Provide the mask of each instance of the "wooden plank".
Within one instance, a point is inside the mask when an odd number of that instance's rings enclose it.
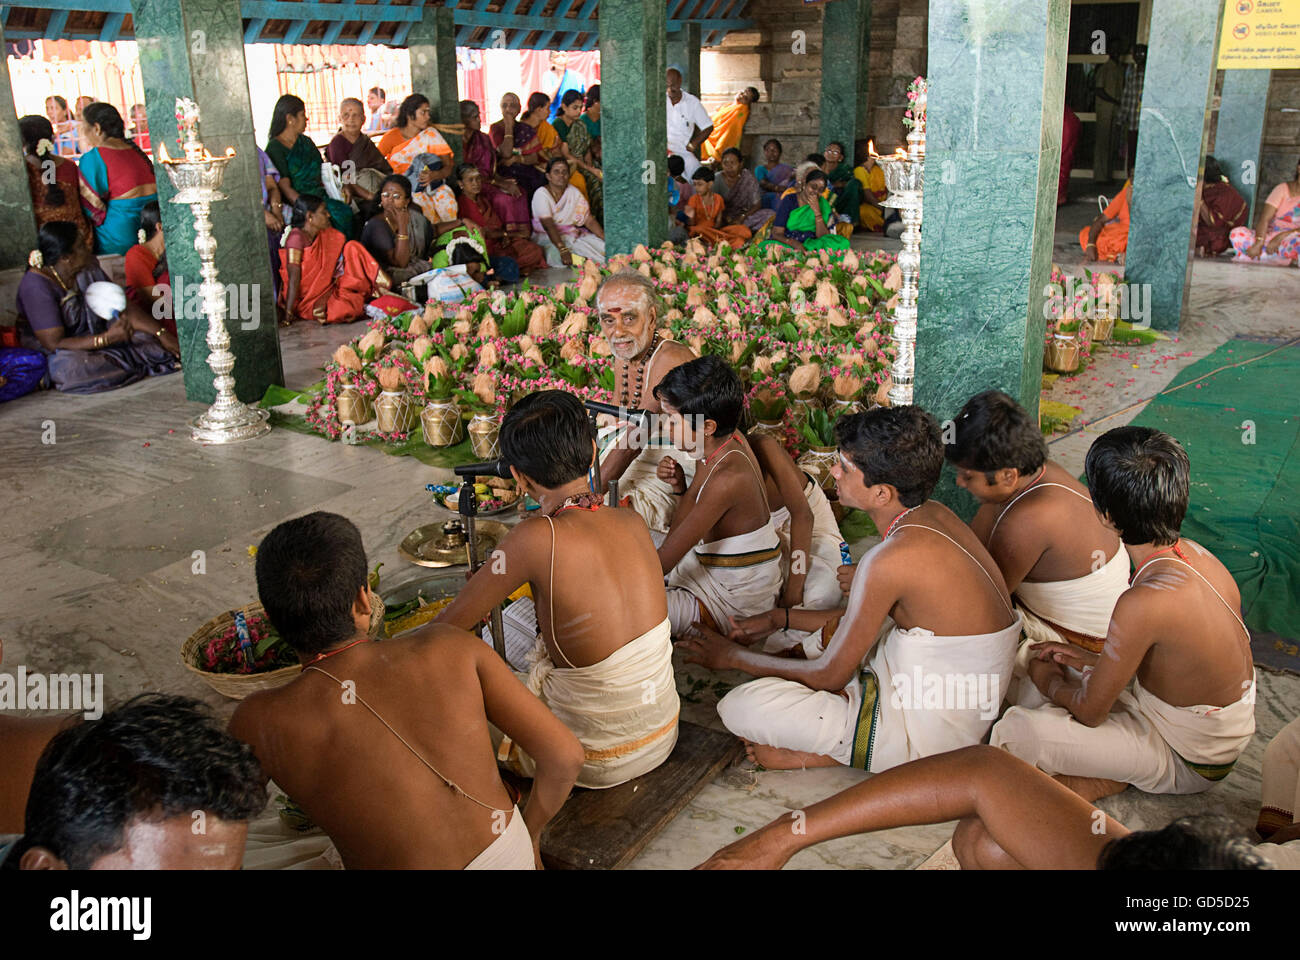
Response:
[[[125,17],[125,13],[110,13],[106,17],[101,29],[99,38],[101,42],[113,42],[120,38],[121,30]]]
[[[670,757],[657,769],[620,786],[604,790],[576,790],[542,834],[541,851],[544,865],[549,869],[607,870],[624,867],[719,773],[743,754],[743,746],[734,735],[708,729],[689,722],[680,722],[678,741]]]

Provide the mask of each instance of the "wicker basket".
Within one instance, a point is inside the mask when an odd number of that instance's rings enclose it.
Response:
[[[207,621],[182,644],[181,661],[188,670],[199,677],[221,695],[239,701],[257,692],[279,688],[291,682],[301,671],[301,666],[293,665],[270,671],[250,674],[216,673],[204,670],[196,665],[202,650],[213,635],[223,632],[234,623],[234,613],[241,612],[247,617],[260,617],[266,614],[260,602],[253,602],[235,610],[227,611]],[[383,624],[385,608],[383,600],[372,592],[372,611],[369,632],[372,637],[378,636]]]

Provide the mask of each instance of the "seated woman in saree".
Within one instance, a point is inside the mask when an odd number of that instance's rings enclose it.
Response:
[[[392,284],[375,259],[361,243],[349,240],[332,226],[325,199],[300,193],[293,205],[292,219],[282,242],[280,273],[285,321],[314,319],[322,324],[352,322],[362,317],[365,304],[372,294],[386,291]]]
[[[473,100],[463,100],[460,104],[461,118],[465,130],[462,149],[464,161],[476,165],[483,177],[483,194],[507,227],[529,223],[530,203],[518,181],[499,170],[499,152],[491,137],[481,129],[481,120],[478,106]]]
[[[779,196],[794,183],[795,169],[789,165],[780,161],[783,149],[781,142],[774,138],[769,138],[763,146],[764,163],[755,168],[754,174],[763,192],[763,207],[774,209]]]
[[[603,185],[601,170],[588,161],[587,155],[591,137],[589,128],[582,122],[585,105],[584,95],[579,90],[569,90],[562,97],[560,110],[553,124],[559,138],[559,151],[557,155],[565,159],[569,167],[571,185],[575,186],[590,203],[593,191],[601,193]]]
[[[38,232],[38,249],[33,252],[17,292],[17,311],[30,328],[33,338],[24,336],[24,347],[44,350],[55,389],[78,394],[96,393],[133,383],[149,376],[165,375],[180,369],[178,340],[156,320],[125,299],[125,294],[111,283],[86,244],[79,237],[75,225],[65,222],[46,223]],[[120,296],[116,316],[101,317],[90,306],[105,289]],[[88,296],[87,289],[99,281],[106,285]]]
[[[723,225],[742,225],[752,233],[758,233],[773,217],[775,211],[763,208],[761,189],[755,176],[744,168],[743,156],[738,148],[732,147],[723,151],[721,157],[721,174],[715,177],[714,192],[725,201]]]
[[[1205,172],[1196,232],[1195,248],[1198,256],[1216,257],[1231,247],[1230,231],[1246,224],[1249,210],[1246,201],[1228,180],[1214,156],[1207,156],[1205,162]]]
[[[1296,265],[1300,256],[1300,161],[1296,163],[1296,178],[1292,182],[1278,184],[1268,196],[1258,212],[1255,231],[1243,226],[1230,231],[1231,242],[1236,255],[1233,262],[1254,262],[1278,266]]]
[[[86,105],[81,130],[90,148],[80,159],[80,172],[91,190],[82,194],[83,207],[95,227],[95,254],[123,254],[135,243],[141,209],[156,197],[157,191],[152,161],[131,140],[126,140],[123,119],[111,104],[95,102]]]
[[[383,269],[394,285],[400,285],[413,277],[429,270],[432,266],[429,255],[434,236],[434,229],[419,209],[412,205],[410,184],[406,178],[395,174],[384,179],[377,193],[381,210],[366,223],[361,236],[361,243]]]
[[[854,168],[853,175],[861,187],[862,200],[858,213],[859,221],[865,229],[878,233],[883,232],[886,223],[900,218],[896,211],[885,208],[883,202],[887,199],[888,195],[883,168],[865,147],[859,154],[859,164]]]
[[[365,116],[365,107],[358,98],[346,98],[341,102],[339,119],[340,129],[326,148],[326,160],[340,168],[344,193],[365,221],[378,207],[376,198],[382,179],[393,172],[392,167],[371,138],[362,132]]]
[[[513,93],[506,93],[501,100],[502,119],[490,126],[489,131],[492,142],[498,149],[498,173],[503,176],[515,180],[522,191],[525,199],[530,200],[533,193],[545,183],[545,174],[534,162],[540,147],[534,128],[520,119],[521,105],[518,97]]]
[[[546,186],[535,193],[532,202],[533,224],[533,239],[545,252],[548,264],[553,267],[573,266],[573,253],[601,264],[605,263],[605,250],[603,230],[599,222],[592,216],[586,200],[569,182],[569,167],[564,159],[557,157],[548,162]]]
[[[546,255],[540,246],[531,239],[531,226],[505,225],[482,193],[482,173],[473,164],[463,163],[457,167],[456,175],[459,186],[458,204],[461,217],[465,222],[477,226],[485,240],[487,252],[493,268],[503,280],[509,281],[510,274],[524,275],[546,267]]]
[[[722,225],[726,202],[713,191],[715,176],[710,166],[701,165],[694,172],[692,181],[693,193],[688,201],[684,212],[689,236],[699,238],[708,246],[726,243],[736,249],[752,236],[751,231],[742,224]]]
[[[431,122],[431,110],[428,98],[419,94],[412,94],[402,101],[393,128],[379,140],[378,149],[388,160],[394,173],[408,174],[414,161],[422,157],[437,159],[433,162],[424,164],[426,168],[420,175],[419,187],[445,180],[451,175],[454,151]]]
[[[1082,228],[1079,235],[1080,243],[1083,248],[1085,261],[1105,261],[1123,264],[1127,246],[1130,221],[1129,201],[1131,197],[1132,179],[1126,181],[1121,191],[1093,221],[1091,225]]]
[[[283,95],[276,101],[270,125],[270,139],[265,151],[280,174],[278,186],[286,204],[294,204],[300,195],[322,198],[326,197],[321,171],[323,161],[319,150],[305,133],[308,121],[304,102],[295,95]],[[353,211],[347,203],[332,199],[325,199],[330,221],[346,237],[351,235],[353,223]]]
[[[848,218],[855,227],[860,219],[860,208],[863,199],[862,186],[854,176],[853,166],[846,157],[844,145],[837,141],[831,141],[824,152],[825,163],[824,167],[829,185],[835,193],[834,208],[836,213]]]
[[[823,193],[826,187],[826,174],[814,167],[809,169],[797,192],[783,198],[777,209],[770,238],[762,243],[765,249],[774,244],[798,252],[822,250],[845,251],[851,247],[848,238],[833,233],[830,224],[834,223],[834,213]]]
[[[29,187],[37,228],[50,221],[65,221],[74,223],[82,240],[88,247],[93,248],[94,239],[91,226],[82,209],[83,200],[89,203],[96,200],[74,161],[57,155],[53,146],[54,130],[48,118],[29,114],[19,120]]]
[[[173,335],[177,335],[175,313],[166,256],[159,204],[155,201],[145,206],[141,214],[141,225],[138,235],[139,242],[126,253],[124,260],[127,298],[159,322]]]
[[[521,146],[521,162],[536,167],[541,177],[541,183],[545,183],[545,165],[558,150],[559,137],[549,120],[551,102],[546,94],[541,92],[535,92],[528,97],[527,110],[519,119],[535,131],[535,135],[530,142]]]

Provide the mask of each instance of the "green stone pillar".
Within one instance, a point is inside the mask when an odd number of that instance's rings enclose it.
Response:
[[[1148,57],[1145,70],[1125,269],[1126,283],[1142,285],[1141,299],[1149,305],[1150,322],[1157,329],[1178,329],[1190,286],[1198,185],[1208,137],[1208,122],[1212,104],[1223,5],[1199,0],[1156,0],[1152,6]]]
[[[820,146],[823,150],[830,141],[843,141],[846,159],[853,162],[855,140],[868,129],[868,76],[871,0],[836,0],[823,6],[820,118]]]
[[[676,32],[668,35],[667,42],[666,64],[678,66],[682,74],[682,89],[698,97],[701,96],[700,68],[701,28],[699,22],[687,22]]]
[[[30,253],[36,246],[36,236],[32,197],[29,191],[26,167],[16,114],[9,71],[0,69],[0,209],[6,229],[0,232],[0,269],[25,267]],[[0,50],[6,50],[2,24],[0,24]]]
[[[1248,225],[1254,224],[1262,136],[1271,77],[1271,70],[1247,70],[1231,69],[1225,70],[1213,152],[1232,185],[1246,200],[1250,208]]]
[[[1044,306],[1052,261],[1070,0],[1010,0],[994,5],[984,0],[955,0],[931,6],[928,27],[929,93],[914,399],[941,421],[953,417],[970,396],[993,387],[1007,392],[1033,413],[1038,408],[1045,329]],[[956,487],[949,467],[935,495],[967,516],[974,509],[970,497]]]
[[[407,36],[412,80],[412,90],[429,98],[433,121],[441,123],[460,124],[459,102],[460,98],[457,79],[454,16],[452,8],[427,5],[423,9],[421,21],[413,25]],[[462,154],[460,137],[443,134],[458,157]],[[485,126],[488,120],[485,116],[482,121]]]
[[[138,44],[148,120],[155,156],[164,144],[171,157],[180,156],[174,107],[177,96],[192,98],[201,109],[200,136],[209,153],[220,155],[233,146],[237,157],[226,167],[222,189],[228,198],[211,205],[219,281],[227,287],[228,316],[226,323],[236,361],[233,373],[238,397],[245,402],[259,401],[269,385],[283,383],[272,269],[262,208],[260,167],[257,153],[243,46],[243,27],[238,6],[221,0],[132,0],[135,37]],[[202,281],[190,207],[169,203],[175,192],[161,164],[154,163],[182,354],[186,398],[210,404],[215,396],[206,343],[207,323],[197,289]]]
[[[603,0],[600,13],[601,101],[606,248],[608,255],[630,252],[637,244],[658,245],[667,239],[669,223],[667,193],[665,6],[664,0]]]

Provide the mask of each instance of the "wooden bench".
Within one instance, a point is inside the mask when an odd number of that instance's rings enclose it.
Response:
[[[714,777],[743,754],[743,746],[735,736],[682,721],[679,726],[678,741],[668,759],[652,772],[611,789],[593,790],[577,788],[543,833],[541,847],[542,861],[547,869],[610,870],[626,866]]]

